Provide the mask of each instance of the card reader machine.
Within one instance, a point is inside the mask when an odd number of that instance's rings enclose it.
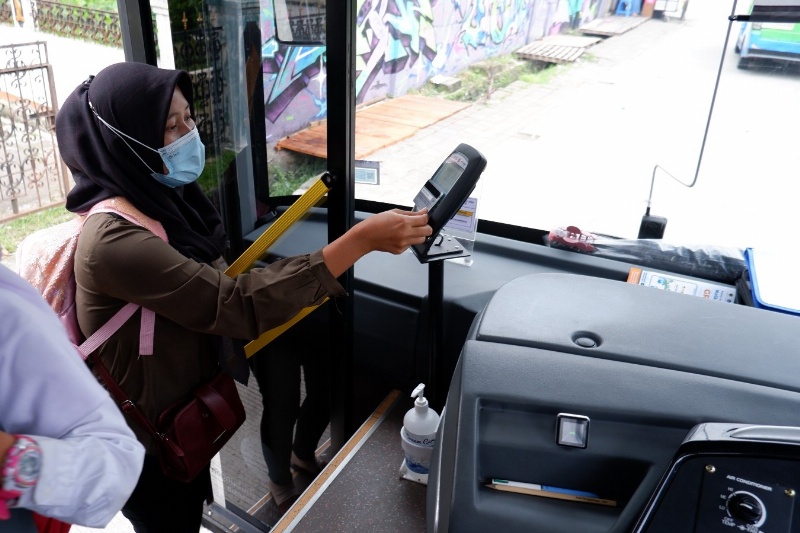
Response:
[[[414,211],[428,208],[429,224],[433,230],[432,234],[424,243],[412,246],[412,250],[422,262],[424,258],[448,256],[458,257],[465,254],[455,239],[449,239],[440,231],[450,221],[469,197],[486,165],[487,161],[481,153],[469,145],[462,143],[445,159],[433,175],[425,184],[414,199]]]

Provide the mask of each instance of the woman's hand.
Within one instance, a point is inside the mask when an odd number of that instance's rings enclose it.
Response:
[[[4,463],[6,454],[8,450],[15,442],[15,437],[10,434],[0,431],[0,467],[2,467]],[[2,483],[2,475],[0,475],[0,486]]]
[[[395,209],[374,215],[355,226],[353,230],[363,225],[360,229],[369,244],[370,251],[382,251],[397,254],[402,253],[412,245],[422,243],[432,232],[432,228],[428,224],[428,217],[427,210],[416,212]]]
[[[334,277],[338,277],[351,267],[361,257],[372,251],[382,251],[399,254],[408,249],[411,245],[423,243],[426,237],[432,235],[432,229],[428,224],[428,215],[426,209],[416,212],[394,209],[371,216],[357,224],[341,237],[323,248],[323,255],[326,265]]]

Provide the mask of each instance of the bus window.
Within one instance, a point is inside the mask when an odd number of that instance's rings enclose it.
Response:
[[[380,165],[380,184],[356,183],[357,198],[407,205],[443,155],[463,141],[484,152],[489,163],[476,189],[478,218],[546,231],[571,225],[589,231],[633,240],[647,208],[669,220],[662,239],[675,244],[707,244],[736,247],[781,245],[780,232],[766,229],[791,225],[792,200],[798,191],[790,176],[799,162],[790,128],[799,114],[795,72],[787,62],[754,62],[750,71],[738,70],[735,49],[737,24],[729,23],[731,13],[746,14],[747,4],[731,2],[693,2],[681,18],[635,20],[602,11],[603,1],[593,10],[581,10],[578,31],[568,30],[557,16],[549,16],[529,4],[528,9],[486,18],[479,9],[453,12],[449,3],[437,3],[408,15],[385,17],[359,16],[359,36],[371,35],[357,49],[356,101],[362,106],[356,114],[356,157]],[[529,43],[552,43],[564,47],[587,43],[577,60],[558,62],[542,56],[532,60],[521,51]],[[368,131],[390,121],[380,132],[397,138],[381,146]],[[513,113],[500,113],[510,98],[519,101]],[[618,25],[605,32],[599,22]]]
[[[740,56],[738,63],[739,68],[747,68],[760,59],[773,60],[780,62],[795,62],[800,61],[800,24],[793,22],[742,22],[735,46],[736,51]],[[756,2],[757,6],[767,5],[767,2]],[[750,13],[754,10],[751,6]]]

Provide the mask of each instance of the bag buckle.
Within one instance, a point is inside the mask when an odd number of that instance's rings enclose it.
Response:
[[[134,403],[129,399],[123,402],[120,406],[121,411],[127,414],[131,412],[136,409],[136,407]]]

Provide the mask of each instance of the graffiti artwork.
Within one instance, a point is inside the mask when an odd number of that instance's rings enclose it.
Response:
[[[476,62],[498,55],[510,53],[526,44],[559,29],[570,21],[570,8],[576,0],[359,0],[357,7],[356,36],[356,101],[360,104],[378,101],[387,97],[397,97],[422,86],[434,75],[454,75]],[[294,46],[279,42],[275,35],[272,1],[262,0],[261,27],[264,38],[262,53],[266,118],[270,123],[270,137],[276,140],[306,127],[310,122],[322,119],[327,115],[327,96],[325,84],[325,48],[321,46]],[[596,8],[597,0],[582,2],[580,16],[584,18]]]

